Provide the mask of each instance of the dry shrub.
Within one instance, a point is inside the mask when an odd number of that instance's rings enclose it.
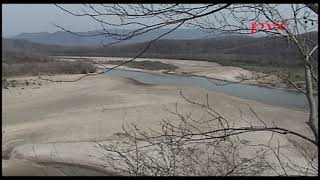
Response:
[[[52,60],[54,61],[45,62],[41,62],[23,63],[12,64],[2,63],[2,76],[5,77],[15,76],[26,75],[30,75],[34,76],[52,74],[83,74],[92,73],[96,71],[96,66],[88,62],[78,61],[56,61]]]

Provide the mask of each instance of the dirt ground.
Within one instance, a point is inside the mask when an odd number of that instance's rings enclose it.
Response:
[[[100,160],[94,141],[108,141],[117,133],[122,131],[122,124],[136,123],[144,127],[159,128],[160,119],[176,118],[171,114],[165,111],[162,107],[174,108],[177,102],[181,114],[191,112],[197,116],[198,110],[194,106],[182,99],[179,93],[181,91],[188,97],[196,101],[204,102],[206,93],[211,103],[219,113],[223,114],[226,118],[236,121],[240,125],[246,123],[241,121],[239,108],[245,116],[247,120],[259,123],[249,110],[248,105],[252,107],[266,123],[284,127],[312,137],[305,122],[308,117],[307,113],[261,103],[195,87],[183,87],[147,85],[130,79],[103,75],[92,77],[86,77],[80,81],[69,83],[58,83],[44,82],[36,77],[26,77],[14,78],[18,81],[30,81],[35,83],[2,89],[2,137],[3,171],[10,175],[14,172],[21,173],[25,165],[22,161],[28,159],[46,162],[72,162],[76,164],[84,164],[98,169],[104,162]],[[260,136],[249,136],[250,141],[260,142],[268,139],[269,135],[261,132]],[[74,79],[80,75],[59,75],[45,77],[59,80]],[[223,73],[219,76],[234,78],[231,70]],[[50,169],[50,174],[60,174],[55,170]],[[187,70],[191,66],[196,66],[190,64],[185,66],[183,70]],[[204,61],[203,66],[210,70]],[[291,155],[300,158],[295,153]],[[284,147],[287,142],[283,139]],[[175,63],[184,63],[180,60]],[[197,65],[202,67],[202,62]],[[195,67],[192,71],[197,71]]]

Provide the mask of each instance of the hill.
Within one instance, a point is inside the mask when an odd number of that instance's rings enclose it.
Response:
[[[225,36],[206,39],[182,40],[160,40],[152,44],[145,54],[141,57],[167,58],[201,60],[219,62],[243,62],[248,63],[271,64],[269,63],[277,64],[296,65],[301,63],[301,56],[297,48],[293,43],[282,37],[263,37],[257,38],[249,36]],[[136,55],[143,50],[144,50],[149,42],[144,42],[142,43],[130,44],[117,46],[99,47],[91,48],[93,47],[74,48],[67,51],[56,49],[52,53],[57,55],[94,56],[106,56],[127,57],[131,57]],[[314,40],[313,44],[317,43],[318,36],[317,32],[305,34]],[[315,59],[319,56],[317,51],[314,55]]]
[[[189,39],[185,40],[169,39],[158,40],[157,42],[153,43],[146,53],[141,57],[167,58],[201,60],[210,61],[223,63],[230,62],[256,63],[261,64],[276,64],[297,65],[301,63],[301,56],[296,46],[285,38],[281,37],[259,37],[232,35],[234,36],[223,36],[205,39]],[[75,47],[51,45],[47,45],[36,43],[34,43],[24,40],[3,39],[2,46],[6,49],[17,49],[30,52],[43,53],[50,55],[62,55],[85,56],[104,56],[127,57],[135,56],[145,48],[149,42],[102,47],[95,46],[79,47]],[[303,35],[308,37],[313,40],[312,44],[317,43],[318,36],[318,32],[311,32]],[[318,51],[313,55],[316,60],[318,56]]]
[[[11,38],[14,39],[27,40],[31,42],[39,43],[49,45],[77,46],[85,47],[86,46],[99,46],[102,42],[105,44],[110,43],[116,41],[110,37],[106,37],[102,35],[98,36],[83,37],[81,36],[89,35],[98,34],[102,32],[98,30],[97,31],[81,32],[74,32],[80,36],[66,32],[62,31],[51,33],[46,32],[32,33],[23,33]],[[208,35],[200,30],[186,29],[179,29],[167,35],[165,38],[170,39],[199,39],[203,38]],[[162,34],[170,30],[168,29],[157,29],[152,31],[151,31],[141,35],[133,38],[128,41],[121,43],[124,44],[129,44],[141,42],[149,41]],[[127,33],[131,30],[111,29],[110,32]]]

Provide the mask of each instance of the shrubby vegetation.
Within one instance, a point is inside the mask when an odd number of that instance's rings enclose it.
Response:
[[[36,76],[40,75],[57,74],[83,74],[92,73],[96,71],[96,67],[92,64],[88,62],[80,61],[59,61],[44,55],[30,53],[15,51],[10,51],[2,50],[2,77],[8,77],[24,75],[29,75]]]
[[[130,62],[124,65],[125,66],[133,68],[148,70],[167,70],[172,71],[178,68],[177,66],[170,64],[163,63],[159,61],[132,61],[134,62]],[[124,61],[118,60],[120,61],[111,60],[106,62],[108,64],[112,64],[116,65],[126,62]]]
[[[36,76],[40,75],[57,74],[84,74],[91,73],[95,72],[96,68],[90,63],[78,61],[73,62],[63,61],[51,61],[53,62],[39,63],[29,63],[9,64],[3,63],[2,66],[2,76],[5,77],[24,75],[29,75]]]

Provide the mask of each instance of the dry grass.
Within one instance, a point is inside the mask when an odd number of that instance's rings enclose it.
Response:
[[[49,62],[44,62],[24,63],[12,64],[2,63],[2,76],[4,77],[8,77],[24,75],[29,75],[36,76],[40,75],[57,74],[84,74],[91,73],[96,71],[96,67],[92,64],[87,62],[77,61],[73,62],[61,61],[53,61]]]
[[[12,50],[2,50],[2,77],[7,77],[27,75],[36,76],[40,75],[61,74],[82,74],[91,73],[96,71],[96,67],[92,64],[88,62],[82,61],[72,61],[74,62],[56,60],[44,54],[42,54],[31,52]]]

